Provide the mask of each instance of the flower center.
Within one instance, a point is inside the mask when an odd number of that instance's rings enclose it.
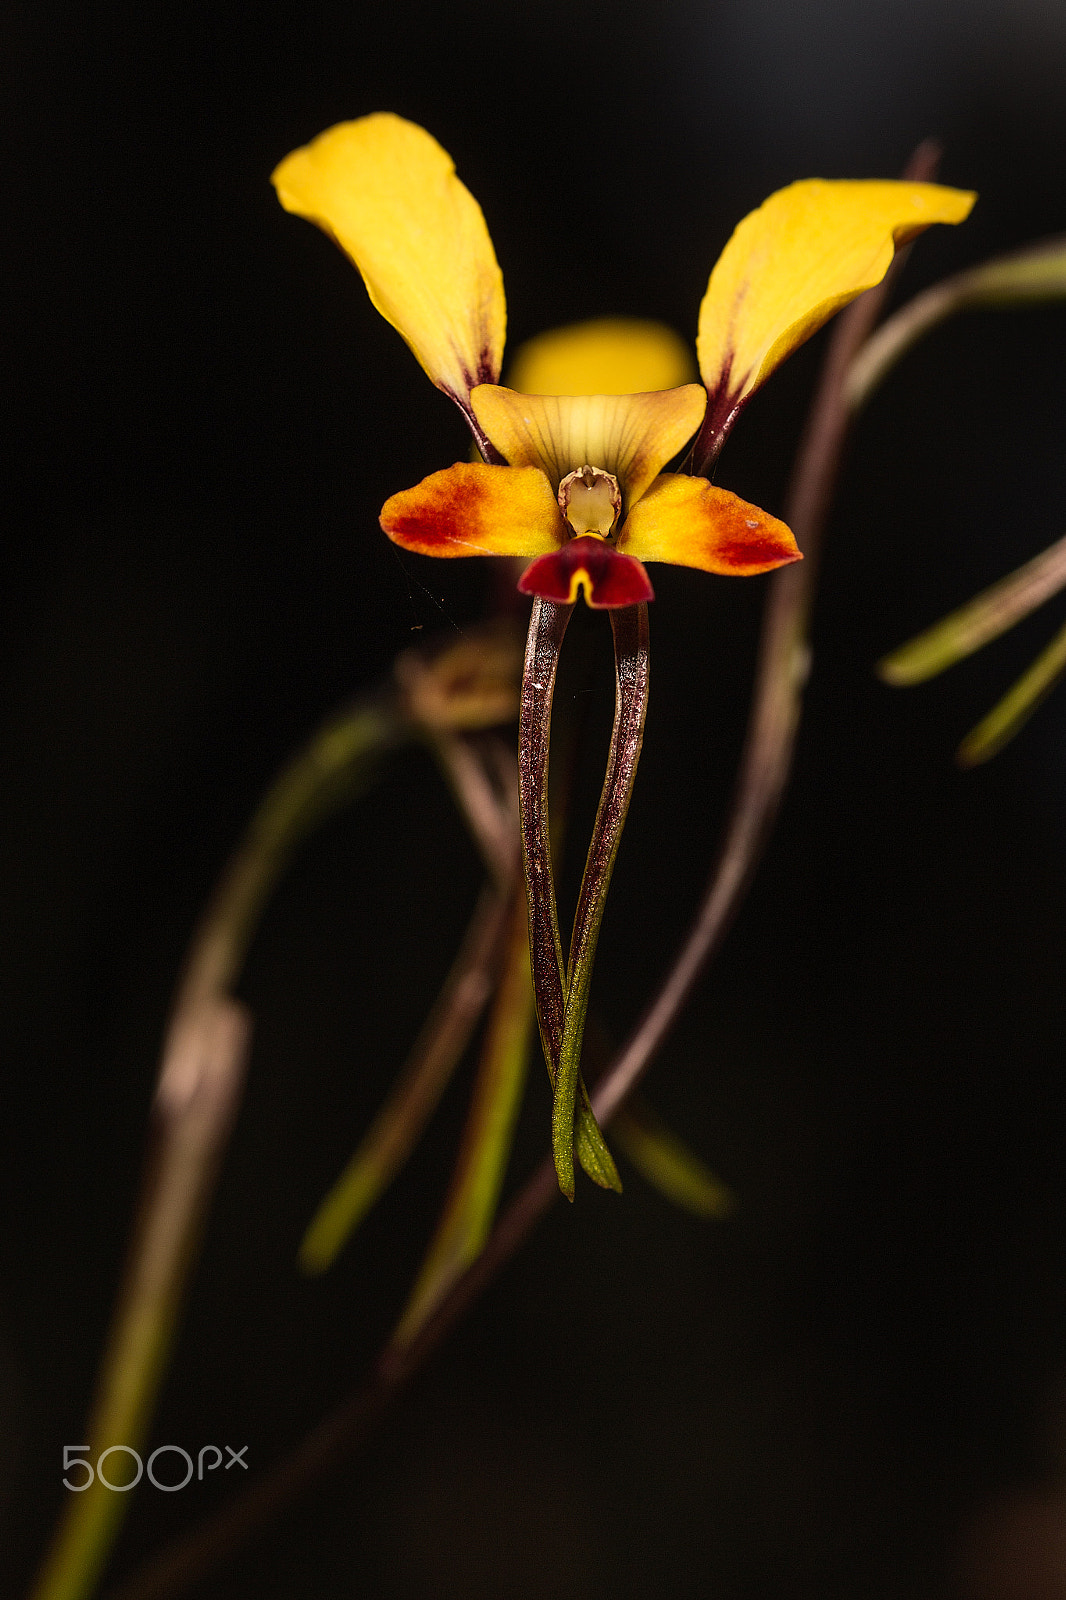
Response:
[[[558,502],[563,515],[575,536],[594,535],[605,539],[610,535],[621,509],[621,496],[617,479],[603,469],[586,464],[563,478],[558,489]]]

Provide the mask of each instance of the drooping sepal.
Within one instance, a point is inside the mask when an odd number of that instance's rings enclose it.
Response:
[[[535,560],[519,579],[518,588],[524,593],[538,595],[557,604],[572,605],[582,592],[588,605],[597,609],[625,607],[654,599],[654,591],[645,569],[640,561],[592,535],[571,540],[560,548]]]

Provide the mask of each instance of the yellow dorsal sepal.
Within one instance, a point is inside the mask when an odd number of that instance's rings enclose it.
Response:
[[[589,464],[616,477],[625,503],[631,505],[696,432],[704,413],[707,395],[700,384],[641,394],[562,396],[525,395],[496,385],[482,385],[471,392],[471,408],[489,439],[511,465],[539,465],[556,489],[567,475]]]

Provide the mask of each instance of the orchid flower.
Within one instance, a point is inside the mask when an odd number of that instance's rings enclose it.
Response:
[[[617,1188],[617,1173],[589,1107],[579,1070],[593,955],[641,747],[648,680],[648,603],[655,595],[644,563],[666,562],[723,575],[753,576],[802,558],[786,524],[709,482],[705,474],[745,404],[780,362],[843,306],[883,278],[896,248],[934,223],[963,221],[974,202],[970,193],[919,182],[805,180],[776,193],[738,226],[713,271],[699,313],[697,353],[701,382],[628,394],[601,380],[599,393],[521,393],[500,385],[506,318],[502,277],[482,212],[442,148],[424,129],[391,114],[375,114],[328,130],[282,161],[272,177],[283,207],[318,224],[355,262],[375,307],[401,334],[430,378],[463,412],[483,460],[454,464],[387,500],[380,516],[385,534],[408,550],[440,557],[490,555],[526,558],[518,588],[534,596],[522,696],[520,751],[523,846],[530,915],[530,952],[541,1039],[554,1088],[553,1147],[561,1189],[572,1198],[574,1154],[597,1183]],[[607,773],[566,964],[559,939],[546,804],[551,703],[559,648],[577,595],[611,614],[617,670],[616,714]],[[685,470],[663,470],[684,452]]]

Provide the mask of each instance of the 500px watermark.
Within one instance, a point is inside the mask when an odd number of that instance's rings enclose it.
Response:
[[[136,1449],[117,1443],[100,1452],[94,1466],[89,1458],[91,1451],[89,1445],[64,1445],[63,1450],[63,1466],[65,1474],[81,1468],[80,1478],[62,1477],[63,1485],[72,1492],[84,1492],[96,1480],[107,1489],[117,1492],[127,1492],[137,1485],[146,1471],[151,1485],[164,1492],[175,1492],[186,1487],[195,1475],[198,1481],[203,1479],[205,1472],[218,1469],[223,1463],[222,1448],[211,1443],[199,1449],[195,1461],[188,1451],[177,1445],[165,1444],[154,1449],[145,1465]],[[114,1481],[105,1470],[108,1457],[126,1456],[135,1468],[135,1473],[126,1481]],[[238,1450],[223,1446],[229,1459],[224,1462],[227,1471],[236,1465],[248,1471],[248,1463],[243,1459],[249,1447],[245,1445]],[[156,1468],[167,1456],[181,1458],[180,1464],[172,1460],[161,1474]],[[182,1473],[177,1482],[166,1480]],[[118,1466],[117,1462],[108,1470],[114,1472]]]

